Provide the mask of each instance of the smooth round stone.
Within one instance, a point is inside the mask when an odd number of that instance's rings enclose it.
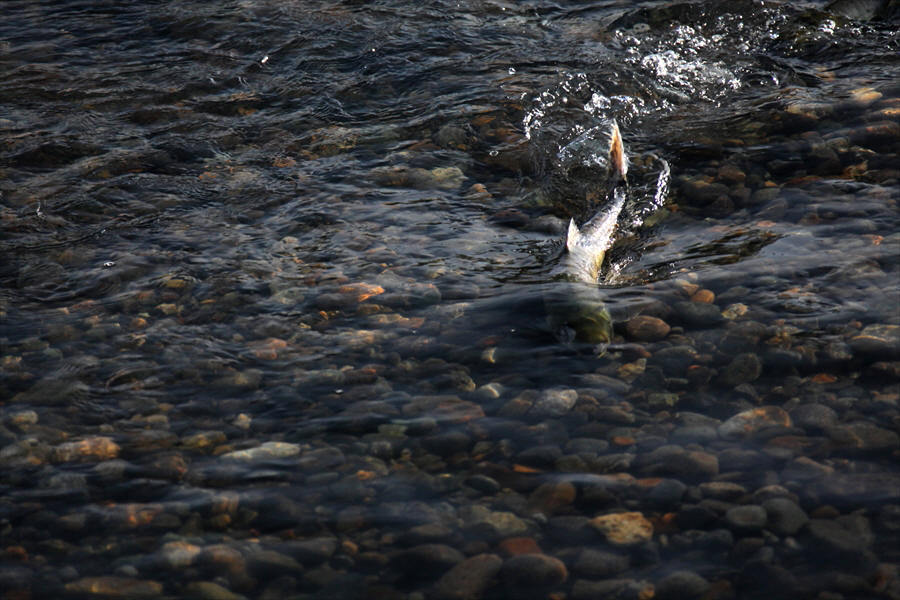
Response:
[[[540,511],[546,514],[552,514],[574,502],[577,492],[575,487],[570,481],[560,481],[558,482],[548,482],[540,485],[529,497],[528,504],[531,509]]]
[[[556,417],[565,415],[574,407],[577,401],[578,393],[573,389],[550,389],[541,393],[531,410],[530,414],[542,417]]]
[[[839,425],[828,428],[826,432],[829,438],[839,447],[843,450],[865,453],[870,452],[874,453],[890,451],[900,446],[900,436],[893,431],[879,427],[871,423],[861,421],[853,423]]]
[[[687,600],[701,597],[709,591],[710,585],[708,581],[693,571],[682,570],[673,572],[657,582],[655,588],[656,594],[655,598],[659,600]]]
[[[568,572],[564,563],[557,558],[543,554],[524,554],[511,557],[502,565],[501,577],[505,584],[514,588],[530,588],[534,587],[541,588],[558,585],[566,580],[568,576]]]
[[[719,434],[724,438],[739,438],[752,436],[757,431],[773,426],[792,427],[791,418],[785,410],[776,406],[763,406],[738,413],[727,420],[718,427]]]
[[[646,496],[647,500],[659,506],[673,506],[680,502],[687,489],[686,485],[678,480],[670,479],[664,479],[649,490]]]
[[[762,505],[767,514],[768,520],[767,528],[778,535],[786,536],[795,534],[810,520],[805,512],[794,502],[787,498],[772,498],[765,501]]]
[[[672,328],[664,321],[656,317],[645,315],[638,315],[629,320],[626,324],[626,331],[629,338],[636,341],[649,342],[661,340],[667,336]]]
[[[195,581],[188,584],[185,588],[185,593],[188,598],[199,600],[245,600],[245,596],[237,594],[214,582],[206,581]]]
[[[811,403],[798,406],[790,411],[790,417],[795,426],[811,431],[822,431],[837,424],[838,422],[838,414],[831,408],[822,404]]]
[[[747,493],[747,489],[743,486],[732,482],[719,481],[713,482],[704,482],[699,485],[700,490],[705,498],[712,498],[720,500],[733,500]]]
[[[609,579],[601,581],[594,581],[583,579],[579,579],[572,585],[571,600],[596,600],[601,599],[630,600],[645,600],[654,597],[654,587],[647,582],[630,579]]]
[[[403,551],[398,554],[394,561],[397,566],[406,573],[416,576],[423,575],[434,575],[443,573],[454,566],[462,562],[465,558],[463,554],[456,549],[444,544],[422,544]]]
[[[596,550],[589,548],[583,551],[578,557],[573,567],[574,572],[585,577],[597,579],[606,579],[625,571],[629,568],[630,563],[629,556],[615,553]]]
[[[680,321],[689,326],[697,328],[706,328],[715,327],[722,324],[725,320],[716,304],[697,302],[684,301],[675,303],[674,307],[675,315]]]
[[[843,523],[836,520],[826,519],[811,519],[807,525],[807,529],[814,541],[829,550],[844,555],[853,555],[865,551],[871,543],[871,536],[862,535],[858,528],[848,527]]]
[[[853,350],[860,353],[882,357],[891,357],[900,355],[900,325],[874,324],[864,328],[860,334],[852,338],[849,343]]]
[[[434,592],[434,600],[479,600],[491,585],[494,578],[500,570],[503,564],[502,558],[494,554],[480,554],[464,560],[454,566],[441,577],[435,585]]]
[[[494,479],[485,475],[477,474],[466,479],[464,483],[470,487],[487,495],[491,495],[495,494],[501,490],[501,485]]]
[[[724,369],[720,377],[720,381],[724,384],[732,387],[751,382],[757,379],[762,372],[762,363],[758,356],[754,353],[744,353],[736,356]]]
[[[695,349],[690,346],[680,345],[661,349],[653,354],[652,362],[659,365],[668,376],[683,376],[688,367],[695,363],[699,359],[699,355]]]
[[[744,505],[730,508],[725,515],[725,520],[731,530],[742,533],[748,533],[760,531],[766,525],[768,517],[766,510],[762,506],[754,505]]]

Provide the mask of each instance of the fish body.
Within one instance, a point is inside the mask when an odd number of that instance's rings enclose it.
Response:
[[[597,284],[606,253],[613,244],[617,221],[626,201],[626,188],[621,184],[627,182],[627,157],[618,127],[613,121],[610,129],[608,153],[602,158],[609,170],[606,180],[611,189],[601,190],[601,195],[609,201],[602,209],[580,227],[571,218],[567,231],[563,253],[553,277],[559,282],[546,296],[550,325],[561,339],[569,341],[576,340],[600,344],[610,343],[612,336],[612,320],[604,304],[602,294]]]

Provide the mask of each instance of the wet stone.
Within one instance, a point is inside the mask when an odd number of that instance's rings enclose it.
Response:
[[[66,592],[73,595],[110,598],[137,599],[161,597],[163,589],[162,583],[151,580],[143,580],[113,576],[101,576],[97,577],[87,577],[65,584]]]
[[[749,437],[763,429],[776,426],[790,427],[792,423],[789,415],[784,409],[774,406],[765,406],[748,410],[737,414],[725,421],[719,428],[719,434],[724,438],[734,438]]]
[[[603,534],[610,543],[620,546],[626,546],[643,543],[651,539],[653,534],[653,525],[640,512],[625,512],[598,516],[591,520],[591,525],[602,534]]]
[[[647,582],[630,579],[610,579],[602,581],[595,581],[580,579],[573,584],[571,594],[572,600],[646,600],[654,597],[654,587]]]
[[[689,367],[699,359],[699,356],[695,349],[689,346],[679,345],[666,348],[660,350],[653,355],[652,361],[662,367],[663,371],[670,376],[683,376]]]
[[[502,558],[494,554],[480,554],[466,559],[454,566],[441,577],[435,585],[433,594],[434,600],[479,600],[493,583],[503,564]]]
[[[107,460],[117,457],[121,447],[108,437],[96,436],[77,441],[64,443],[54,448],[53,459],[58,462],[87,461],[100,461]]]
[[[566,414],[575,406],[578,395],[576,391],[572,389],[552,389],[543,391],[530,410],[530,414],[540,417],[558,417]]]
[[[849,344],[853,350],[860,353],[884,358],[900,356],[900,326],[896,325],[877,324],[867,326],[856,336],[850,339]]]
[[[720,377],[720,381],[725,385],[730,386],[736,386],[754,381],[759,377],[762,371],[762,362],[756,354],[752,353],[744,353],[738,355],[724,368]]]
[[[286,542],[278,546],[279,551],[290,556],[304,565],[312,565],[321,563],[332,557],[336,551],[338,546],[338,539],[333,537],[320,537],[309,539]]]
[[[675,315],[679,321],[690,327],[701,329],[715,327],[721,325],[725,320],[716,304],[697,302],[684,301],[675,303],[674,307]]]
[[[630,560],[627,555],[608,552],[588,548],[583,550],[574,563],[573,570],[577,575],[595,579],[607,579],[625,571],[629,568]]]
[[[811,519],[807,525],[807,531],[813,540],[827,550],[849,558],[856,554],[867,550],[872,540],[870,531],[867,536],[859,527],[854,527],[852,521],[843,523],[837,520],[823,519]]]
[[[737,499],[746,494],[747,490],[744,486],[732,482],[722,481],[716,481],[714,482],[704,482],[699,485],[699,489],[705,498],[713,498],[719,500],[724,500],[728,501]]]
[[[725,521],[731,530],[744,534],[758,532],[767,524],[767,512],[762,506],[754,505],[743,505],[734,507],[728,510],[725,515]]]
[[[688,600],[702,597],[710,590],[710,585],[708,581],[693,571],[682,570],[671,573],[656,583],[655,588],[656,593],[655,598],[662,600]]]
[[[657,341],[666,337],[672,328],[664,321],[656,317],[645,315],[639,315],[630,319],[626,324],[626,329],[629,338],[638,341]]]
[[[295,573],[302,570],[302,566],[295,559],[280,552],[272,550],[260,550],[248,554],[246,558],[248,569],[256,578],[265,578],[276,577],[283,574]]]
[[[809,520],[805,512],[794,502],[787,498],[772,498],[763,502],[762,506],[765,510],[767,515],[767,528],[776,534],[784,536],[796,534]]]
[[[442,544],[422,544],[402,551],[394,558],[393,563],[397,568],[409,576],[417,578],[442,574],[461,562],[465,559],[464,555],[453,547]]]
[[[530,508],[541,512],[545,514],[552,514],[574,502],[576,495],[576,488],[571,482],[565,481],[558,482],[548,482],[541,485],[530,495],[528,502]]]
[[[524,535],[528,530],[528,525],[521,519],[511,512],[503,511],[494,511],[479,505],[472,505],[459,510],[465,528],[474,535],[489,538],[503,538]]]
[[[867,422],[858,422],[829,427],[825,432],[838,448],[844,451],[863,453],[874,453],[890,451],[900,446],[900,436],[896,433]]]
[[[545,588],[560,584],[568,578],[568,572],[564,563],[557,558],[543,554],[522,554],[507,559],[502,566],[501,578],[505,585],[514,589]]]
[[[790,411],[790,417],[794,425],[809,431],[817,432],[825,430],[837,424],[838,420],[838,414],[831,408],[822,404],[814,403],[816,404],[803,404]]]
[[[194,581],[185,586],[184,590],[186,597],[192,600],[242,600],[246,597],[233,592],[215,582],[205,581]]]

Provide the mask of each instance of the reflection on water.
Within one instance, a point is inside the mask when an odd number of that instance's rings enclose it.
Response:
[[[423,598],[894,598],[898,596],[900,301],[898,281],[898,13],[892,2],[781,3],[531,3],[102,2],[13,0],[0,21],[0,373],[0,587],[12,597]],[[567,221],[604,208],[603,177],[594,158],[610,118],[619,122],[630,156],[628,195],[596,294],[613,319],[613,339],[602,357],[591,344],[558,338],[546,311]]]

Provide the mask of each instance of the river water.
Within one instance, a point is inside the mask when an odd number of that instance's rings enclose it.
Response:
[[[8,598],[262,598],[399,599],[900,598],[900,123],[900,20],[895,2],[790,3],[550,2],[82,1],[9,0],[0,23],[0,588]],[[603,208],[597,148],[612,118],[619,124],[630,160],[628,199],[598,285],[616,334],[609,345],[585,342],[550,325],[547,312],[567,222]]]

